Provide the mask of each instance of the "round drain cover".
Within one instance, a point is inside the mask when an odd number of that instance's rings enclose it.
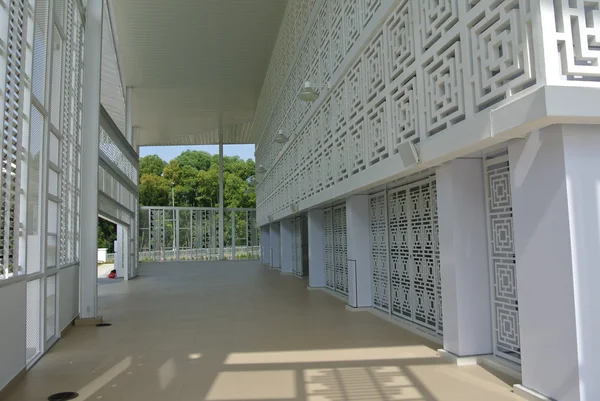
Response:
[[[97,324],[96,327],[108,327],[113,325],[109,323],[99,323],[101,324]]]
[[[57,393],[50,396],[48,398],[49,401],[65,401],[72,400],[78,397],[79,395],[78,393],[74,392],[60,392],[62,393]]]

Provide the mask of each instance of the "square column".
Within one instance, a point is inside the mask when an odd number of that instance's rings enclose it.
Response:
[[[522,372],[523,386],[551,399],[569,401],[590,401],[600,399],[600,321],[598,313],[600,309],[600,291],[596,288],[600,278],[600,127],[580,125],[556,125],[534,132],[525,140],[519,140],[509,143],[509,156],[511,172],[519,310]]]
[[[260,239],[261,249],[261,258],[263,264],[270,264],[270,225],[266,225],[261,227],[261,235]]]
[[[282,274],[292,274],[293,270],[293,263],[296,263],[293,259],[293,247],[296,246],[293,235],[293,227],[294,223],[295,223],[293,219],[289,219],[281,221],[280,228],[281,256],[281,269]]]
[[[325,239],[324,220],[325,222],[324,210],[320,209],[308,211],[308,249],[309,271],[309,287],[314,288],[322,288],[326,286],[325,261]]]
[[[439,167],[436,172],[440,254],[444,335],[444,349],[454,355],[462,357],[493,353],[490,281],[490,271],[488,253],[484,179],[483,174],[483,164],[481,159],[456,159]]]
[[[270,267],[280,269],[281,267],[281,256],[280,233],[280,223],[272,223],[270,226]]]
[[[348,288],[349,292],[348,301],[350,307],[359,308],[372,306],[371,256],[370,235],[369,198],[367,195],[357,195],[347,198],[346,205],[347,243],[348,275]]]

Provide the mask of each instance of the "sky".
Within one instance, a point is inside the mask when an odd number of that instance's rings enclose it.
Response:
[[[189,150],[198,150],[205,151],[211,154],[218,154],[218,145],[206,145],[204,146],[146,146],[140,148],[140,157],[142,157],[155,154],[161,157],[164,161],[168,162],[179,155],[184,151]],[[254,161],[254,145],[224,145],[224,156],[239,156],[242,160],[253,159]]]

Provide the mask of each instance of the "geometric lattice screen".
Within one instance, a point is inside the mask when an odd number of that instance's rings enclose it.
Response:
[[[485,165],[486,202],[488,221],[488,229],[489,257],[492,281],[492,306],[494,335],[494,350],[495,354],[520,364],[519,313],[517,291],[516,263],[514,246],[513,219],[511,193],[510,168],[507,154],[496,157],[487,159]]]
[[[291,212],[294,205],[318,196],[322,199],[343,195],[345,190],[372,178],[380,164],[398,156],[404,142],[422,143],[459,131],[456,127],[469,124],[479,114],[512,97],[542,85],[535,66],[541,64],[535,43],[537,26],[535,0],[495,0],[435,1],[413,0],[384,1],[380,0],[330,0],[324,1],[300,0],[289,3],[260,96],[252,132],[259,139],[255,158],[268,170],[257,187],[257,205],[261,224],[269,216],[283,217]],[[600,73],[595,40],[597,28],[593,16],[597,11],[597,1],[565,1],[554,1],[559,12],[556,24],[561,28],[557,38],[567,76],[596,80]],[[319,84],[330,84],[330,88],[322,89],[318,100],[308,105],[296,97],[304,80]],[[283,147],[273,139],[281,129],[291,140]],[[554,21],[549,19],[549,32]],[[590,43],[580,43],[587,37]]]
[[[441,285],[437,217],[437,202],[436,183],[433,177],[392,190],[372,195],[370,200],[373,300],[375,306],[405,320],[418,325],[433,334],[441,336],[443,329],[442,322]]]
[[[343,205],[332,208],[326,209],[324,226],[325,232],[325,256],[326,284],[327,288],[344,295],[348,295],[348,273],[347,250],[347,235],[346,212],[346,206]]]

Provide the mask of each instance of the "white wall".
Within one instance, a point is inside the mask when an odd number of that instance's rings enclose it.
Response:
[[[78,315],[79,295],[79,266],[72,266],[59,271],[59,331],[61,331],[70,324],[73,319]]]
[[[21,282],[1,287],[0,293],[0,390],[21,371],[25,367],[26,307],[26,285],[25,280]]]

